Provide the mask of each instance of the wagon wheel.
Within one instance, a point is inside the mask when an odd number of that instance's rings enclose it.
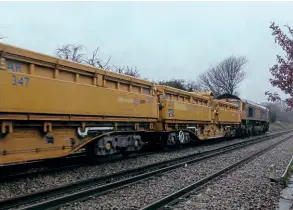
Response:
[[[181,131],[183,130],[179,131],[178,135],[178,139],[181,144],[183,144],[185,140],[185,136],[183,131]]]

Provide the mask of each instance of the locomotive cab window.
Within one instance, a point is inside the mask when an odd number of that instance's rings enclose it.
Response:
[[[250,107],[248,109],[248,117],[253,117],[253,109],[254,108]]]

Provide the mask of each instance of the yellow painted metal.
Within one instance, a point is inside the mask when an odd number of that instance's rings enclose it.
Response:
[[[89,123],[112,123],[116,131],[120,122],[131,122],[134,130],[140,131],[146,128],[150,131],[154,130],[160,132],[168,130],[176,130],[180,125],[195,124],[201,128],[198,135],[201,140],[223,136],[224,132],[222,128],[218,127],[219,123],[232,124],[239,123],[239,112],[234,110],[234,105],[222,102],[228,109],[221,109],[220,103],[215,100],[211,92],[188,92],[161,85],[156,86],[151,82],[124,75],[61,59],[0,43],[0,121],[1,125],[0,142],[0,164],[41,159],[61,157],[72,153],[94,140],[106,135],[116,133],[114,131],[91,138],[83,139],[77,135],[77,127],[85,128]],[[50,137],[54,137],[54,142],[50,142]]]
[[[0,99],[0,112],[11,113],[32,113],[72,115],[81,115],[121,117],[129,117],[155,119],[157,118],[157,102],[152,87],[152,83],[134,78],[127,77],[98,69],[98,74],[83,72],[85,67],[92,71],[93,68],[71,62],[46,57],[22,50],[20,50],[0,44],[0,51],[3,51],[2,56],[6,59],[5,66],[8,68],[0,70],[0,82],[1,86]],[[94,84],[96,78],[101,78],[103,84]],[[54,65],[58,62],[60,69],[47,67]],[[61,68],[61,64],[70,64]],[[39,60],[33,63],[32,58]],[[30,57],[18,57],[21,55]],[[16,54],[11,55],[11,52]]]
[[[182,121],[182,123],[188,123],[188,121],[194,121],[202,123],[210,123],[212,119],[212,111],[211,113],[212,108],[209,106],[210,100],[209,98],[197,95],[193,93],[190,93],[186,91],[177,90],[177,89],[166,86],[157,86],[157,90],[162,94],[160,97],[160,101],[163,106],[162,109],[162,120],[167,120]]]
[[[186,102],[181,102],[173,101],[166,99],[163,103],[162,115],[163,119],[168,120],[194,121],[209,122],[211,121],[211,107],[205,106],[203,105],[193,104]]]
[[[157,118],[157,106],[155,97],[150,95],[141,94],[124,91],[120,91],[108,88],[78,84],[78,83],[59,81],[61,80],[50,79],[33,76],[29,76],[19,73],[14,73],[7,71],[0,71],[1,92],[0,99],[0,112],[17,113],[31,113],[54,114],[64,114],[101,116],[124,117]],[[13,85],[14,79],[15,76],[17,81],[24,77],[29,77],[29,83],[26,87],[19,85]]]
[[[241,122],[241,113],[236,105],[226,102],[218,100],[214,100],[215,104],[215,109],[218,114],[216,122],[222,124],[222,123],[227,124],[240,124]]]
[[[158,114],[157,102],[152,83],[132,77],[95,68],[25,50],[0,43],[0,118],[2,137],[0,132],[0,164],[66,156],[93,140],[92,138],[81,140],[77,135],[77,126],[64,125],[63,127],[56,126],[57,121],[66,121],[78,123],[84,128],[88,122],[133,122],[133,129],[139,128],[139,122],[149,123],[149,130],[153,127],[151,123],[156,122]],[[48,143],[45,136],[54,137],[54,143]],[[76,144],[72,147],[70,138],[76,139]],[[37,122],[38,126],[33,126],[32,122]],[[22,126],[18,127],[21,122]]]
[[[205,125],[203,130],[198,134],[198,138],[201,140],[206,140],[210,139],[219,138],[223,137],[225,134],[224,130],[222,129],[224,128],[220,128],[215,124],[208,124],[210,125]]]
[[[205,92],[194,92],[196,95],[208,97],[214,96],[214,95],[211,91],[207,91]]]
[[[44,140],[44,134],[42,134],[41,130],[35,127],[31,127],[30,129],[26,128],[14,128],[14,132],[6,134],[5,138],[0,139],[0,150],[3,154],[0,154],[0,164],[4,164],[14,162],[19,162],[33,160],[50,158],[61,157],[70,154],[73,149],[71,145],[70,138],[73,138],[79,141],[80,141],[76,134],[76,130],[72,128],[55,128],[53,132],[47,134],[47,136],[54,136],[54,144],[48,143]]]
[[[248,103],[240,100],[234,99],[222,99],[219,101],[224,101],[231,104],[231,103],[235,103],[235,102],[239,104],[239,111],[241,120],[257,120],[266,121],[268,122],[269,120],[267,116],[267,111],[259,107],[254,105],[255,104]],[[248,117],[248,109],[249,107],[253,108],[255,112],[255,116],[253,117]]]
[[[0,152],[0,164],[4,164],[20,162],[26,161],[46,159],[53,158],[58,158],[66,156],[71,154],[77,151],[84,146],[89,143],[101,137],[113,134],[115,132],[110,132],[103,134],[99,136],[91,137],[87,137],[82,139],[77,136],[76,129],[72,127],[60,128],[56,128],[51,132],[45,134],[36,127],[28,128],[18,128],[14,129],[13,133],[6,134],[5,138],[0,139],[1,143]],[[45,136],[54,136],[54,144],[44,141]],[[76,144],[74,145],[71,144],[71,139],[76,139]]]

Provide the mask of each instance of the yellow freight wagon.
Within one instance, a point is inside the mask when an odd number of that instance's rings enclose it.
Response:
[[[6,163],[64,156],[73,152],[97,138],[101,139],[90,147],[96,155],[116,153],[118,148],[131,151],[141,149],[141,137],[133,132],[153,130],[154,124],[157,120],[158,110],[156,95],[151,82],[116,73],[95,68],[33,52],[4,44],[0,44],[0,121],[1,125],[0,140],[0,164]],[[104,136],[105,132],[116,134]],[[94,134],[92,138],[88,133]],[[118,134],[117,131],[124,131]]]
[[[236,124],[240,124],[241,122],[241,112],[239,111],[237,106],[231,103],[226,102],[218,100],[219,101],[215,100],[215,102],[217,110],[217,122],[221,124],[222,125],[227,124],[231,125]]]
[[[160,129],[158,130],[173,131],[175,132],[169,132],[168,140],[168,144],[175,144],[176,137],[181,143],[185,142],[189,142],[194,136],[200,140],[223,137],[225,135],[224,130],[219,128],[214,122],[215,118],[214,108],[213,103],[213,97],[212,93],[196,93],[184,91],[173,88],[166,86],[158,85],[160,86],[156,86],[159,97],[159,101],[161,105],[159,122],[155,126]]]

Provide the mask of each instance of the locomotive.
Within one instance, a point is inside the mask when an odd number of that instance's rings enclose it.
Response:
[[[224,94],[217,97],[218,100],[222,100],[236,105],[241,113],[241,123],[236,132],[239,134],[236,136],[242,136],[242,137],[246,136],[255,135],[261,134],[267,132],[269,129],[269,109],[266,107],[251,101],[243,99],[231,94]]]
[[[50,56],[6,44],[0,43],[0,164],[4,164],[65,157],[84,147],[89,155],[102,156],[139,151],[146,145],[168,145],[186,144],[193,141],[201,141],[224,137],[232,137],[253,135],[266,132],[269,128],[268,109],[259,106],[237,98],[225,95],[215,98],[212,92],[189,92],[162,85],[157,85],[145,80]]]

